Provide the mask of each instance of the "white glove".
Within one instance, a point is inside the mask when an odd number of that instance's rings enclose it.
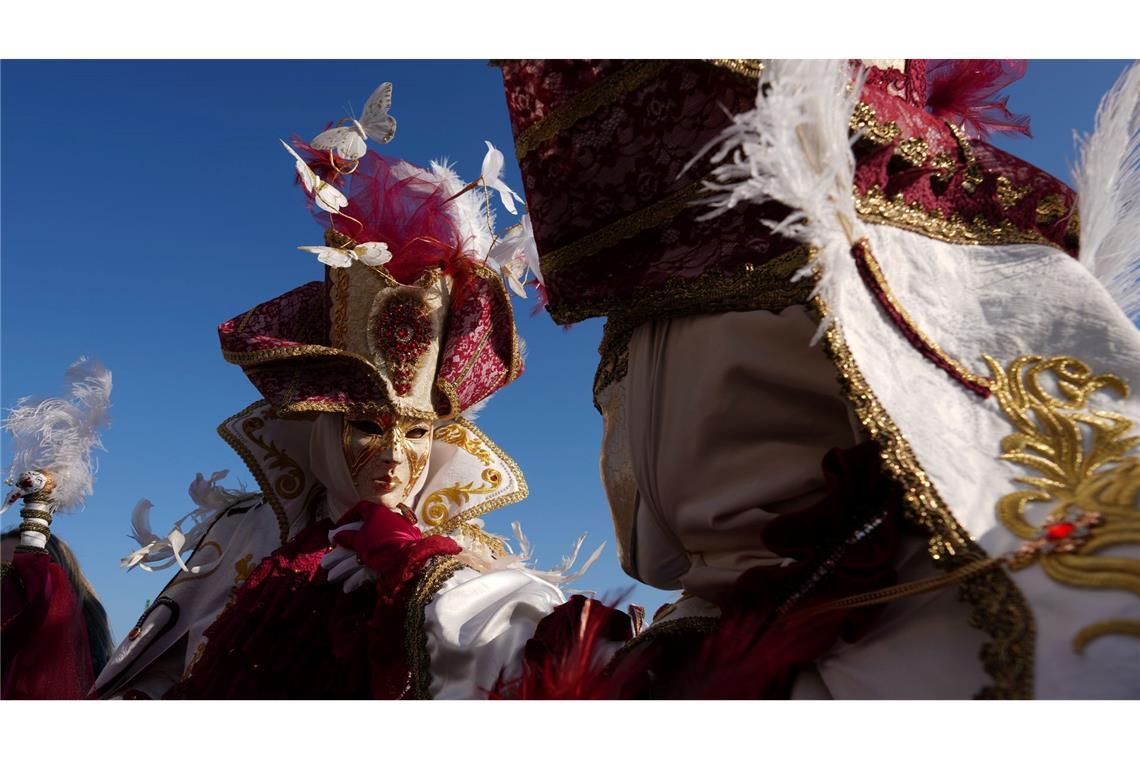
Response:
[[[343,582],[343,592],[348,593],[376,580],[374,572],[369,568],[362,565],[354,551],[346,547],[340,546],[336,546],[322,557],[321,567],[328,571],[328,581],[333,582]],[[344,530],[358,530],[363,526],[363,521],[357,521],[337,528],[329,532],[328,536],[331,544],[336,534]]]

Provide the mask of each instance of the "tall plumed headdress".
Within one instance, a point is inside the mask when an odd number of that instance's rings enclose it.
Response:
[[[281,416],[328,412],[370,415],[392,413],[428,419],[453,417],[483,400],[521,375],[523,364],[512,309],[496,262],[488,257],[495,242],[487,190],[496,177],[465,185],[448,166],[433,162],[428,169],[370,152],[346,165],[332,154],[295,140],[299,174],[310,195],[310,208],[325,228],[325,246],[304,247],[326,264],[325,282],[312,282],[260,305],[218,326],[225,359],[238,365]]]

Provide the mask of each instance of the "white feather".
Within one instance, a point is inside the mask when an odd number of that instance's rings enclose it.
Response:
[[[228,475],[228,470],[213,472],[208,480],[199,472],[188,488],[188,492],[196,508],[176,521],[172,529],[165,537],[159,537],[150,528],[149,513],[153,505],[147,500],[141,500],[134,509],[131,516],[132,538],[141,546],[120,560],[122,569],[130,570],[137,565],[147,571],[163,569],[176,564],[184,571],[193,574],[205,573],[212,565],[188,566],[182,556],[183,550],[195,548],[205,535],[216,516],[230,507],[254,495],[242,489],[227,489],[218,483]],[[192,526],[187,530],[182,529],[187,520]]]
[[[1131,320],[1140,323],[1140,63],[1134,63],[1120,77],[1101,103],[1097,111],[1094,132],[1083,143],[1074,176],[1078,197],[1081,228],[1080,260],[1105,287]]]
[[[449,202],[446,207],[464,240],[470,243],[465,248],[474,260],[482,262],[487,256],[492,246],[495,215],[489,203],[489,197],[480,188],[465,192]],[[442,158],[437,161],[430,161],[430,172],[433,181],[439,184],[446,197],[451,197],[463,190],[468,185],[460,179],[449,162]]]
[[[56,483],[52,496],[58,510],[69,510],[82,505],[84,498],[93,493],[95,462],[91,451],[103,448],[99,431],[109,423],[108,411],[112,386],[111,373],[97,362],[82,357],[69,367],[65,377],[69,390],[67,397],[42,399],[21,398],[2,425],[12,436],[13,457],[9,472],[13,478],[23,471],[37,469],[50,471]]]
[[[506,570],[521,570],[553,585],[562,587],[583,576],[600,556],[605,546],[605,542],[599,545],[590,556],[579,567],[576,571],[572,571],[587,535],[583,533],[574,543],[569,554],[564,556],[560,564],[548,570],[538,570],[533,567],[533,547],[521,529],[520,523],[516,521],[511,524],[519,549],[518,553],[511,553],[498,557],[492,558],[482,552],[478,552],[467,548],[459,556],[460,560],[466,562],[481,573],[485,573]]]
[[[733,123],[696,157],[714,148],[712,180],[705,184],[714,193],[707,202],[714,208],[705,219],[727,212],[743,202],[758,203],[777,201],[793,210],[785,219],[768,222],[775,232],[816,248],[812,263],[795,277],[807,276],[817,266],[822,272],[816,291],[833,304],[838,292],[829,284],[853,268],[848,251],[862,229],[854,209],[853,189],[855,164],[849,133],[850,116],[858,99],[860,81],[853,82],[847,65],[844,61],[777,60],[767,67],[759,85],[755,109],[733,117]],[[815,338],[821,336],[829,323],[825,320]]]

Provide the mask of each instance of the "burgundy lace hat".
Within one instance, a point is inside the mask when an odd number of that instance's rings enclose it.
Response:
[[[699,151],[755,103],[762,61],[736,59],[703,61],[531,60],[500,62],[550,314],[561,325],[599,316],[608,317],[594,393],[622,374],[624,348],[633,327],[648,320],[735,310],[778,310],[807,300],[813,284],[805,278],[793,284],[791,276],[806,263],[806,249],[770,230],[763,221],[787,216],[777,204],[744,204],[711,222],[699,220],[709,210],[701,201],[713,164]],[[851,132],[862,131],[856,146],[856,208],[863,221],[909,229],[953,243],[1045,243],[1075,254],[1079,231],[1073,190],[1048,174],[984,142],[986,132],[1028,131],[1027,121],[1009,113],[997,91],[1023,73],[1018,61],[914,61],[867,65],[867,81],[851,122]]]
[[[218,326],[225,360],[241,366],[252,383],[283,417],[331,411],[367,415],[393,413],[425,419],[454,417],[516,379],[524,369],[511,304],[499,273],[483,263],[489,243],[485,212],[473,192],[455,197],[464,185],[447,167],[436,164],[426,169],[368,152],[350,175],[328,180],[343,186],[348,202],[337,216],[312,208],[326,226],[325,241],[328,248],[348,252],[361,243],[381,243],[391,255],[387,263],[370,266],[358,260],[347,266],[326,266],[325,282],[311,282],[260,305]],[[318,174],[328,168],[314,151],[305,151]]]
[[[779,210],[743,208],[708,225],[697,220],[708,208],[697,203],[712,164],[697,152],[731,123],[732,115],[753,108],[762,62],[736,59],[707,61],[533,60],[500,62],[518,158],[521,167],[551,315],[559,324],[679,304],[687,297],[729,293],[741,281],[754,294],[762,268],[796,247],[790,241],[767,232],[761,220],[783,218]],[[1010,114],[995,92],[1019,76],[1023,68],[1007,61],[920,61],[907,61],[902,68],[870,67],[860,106],[852,119],[852,131],[865,130],[857,145],[858,211],[868,221],[912,228],[965,242],[1048,242],[1075,253],[1077,227],[1073,192],[1059,180],[980,139],[991,131],[1029,131],[1025,120]]]

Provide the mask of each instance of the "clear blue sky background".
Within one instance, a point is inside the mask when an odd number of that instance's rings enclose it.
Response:
[[[135,547],[128,538],[130,509],[143,496],[156,503],[151,525],[161,534],[191,506],[185,490],[195,473],[225,468],[252,487],[252,477],[214,430],[217,423],[258,397],[239,369],[221,360],[215,330],[217,323],[322,274],[320,264],[294,246],[320,243],[320,230],[305,211],[293,183],[293,169],[276,138],[314,135],[327,121],[358,110],[379,81],[392,81],[399,132],[385,152],[419,163],[448,155],[467,180],[478,174],[486,138],[507,153],[507,182],[521,192],[499,72],[482,61],[4,61],[0,67],[0,192],[2,287],[2,357],[0,403],[6,410],[23,394],[60,394],[64,368],[80,354],[101,359],[114,373],[113,425],[105,434],[95,492],[82,513],[57,519],[54,528],[75,550],[108,609],[116,640],[123,635],[171,573],[121,572],[117,559]],[[509,534],[509,522],[519,519],[536,546],[540,567],[554,564],[579,532],[589,530],[588,548],[607,539],[605,555],[578,585],[606,593],[632,586],[616,562],[608,508],[599,482],[597,456],[601,425],[589,395],[602,325],[597,319],[564,332],[543,313],[530,317],[533,300],[515,303],[521,331],[530,348],[524,378],[496,396],[479,423],[521,465],[531,486],[531,499],[488,516],[491,530]],[[998,145],[1065,179],[1073,159],[1073,129],[1089,131],[1097,102],[1127,64],[1119,61],[1034,61],[1025,79],[1009,88],[1011,108],[1032,115],[1033,139],[997,140]],[[636,585],[629,599],[653,609],[671,595]],[[4,517],[5,530],[19,522],[15,510]]]

